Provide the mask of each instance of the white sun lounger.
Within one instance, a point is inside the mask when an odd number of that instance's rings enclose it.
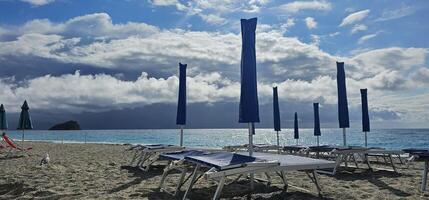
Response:
[[[301,170],[305,170],[307,174],[316,185],[317,189],[320,195],[320,186],[318,183],[317,174],[316,170],[335,167],[335,162],[289,155],[282,155],[263,153],[254,153],[254,157],[247,156],[245,152],[240,153],[234,153],[206,154],[186,156],[182,160],[175,162],[182,164],[186,162],[196,165],[191,177],[189,185],[183,197],[184,200],[190,192],[193,186],[198,179],[202,177],[206,179],[218,182],[218,185],[215,193],[212,199],[218,199],[224,186],[226,177],[234,175],[244,175],[252,173],[266,173],[269,182],[270,181],[269,172],[276,172],[281,178],[287,190],[286,171]],[[172,163],[165,170],[161,181],[160,188],[162,187],[165,177],[169,170],[180,168],[182,174],[177,185],[175,195],[178,189],[188,180],[183,181],[185,172],[181,170],[186,169],[185,166]]]
[[[368,157],[374,157],[378,159],[380,157],[382,157],[384,160],[386,166],[390,165],[395,173],[397,170],[394,162],[393,155],[397,155],[401,163],[403,163],[401,159],[400,155],[406,153],[400,150],[395,150],[377,149],[368,149],[365,153],[366,158],[364,159],[368,159]],[[380,170],[389,170],[382,168],[384,169],[377,168]],[[368,163],[369,164],[370,164],[369,160]],[[371,169],[373,169],[372,166]]]
[[[172,145],[159,144],[155,144],[153,145],[137,145],[130,148],[130,149],[135,151],[135,153],[132,160],[130,164],[131,166],[137,159],[138,161],[136,165],[139,168],[144,171],[148,171],[151,165],[159,159],[159,155],[162,153],[175,152],[183,150],[185,148],[180,146]]]

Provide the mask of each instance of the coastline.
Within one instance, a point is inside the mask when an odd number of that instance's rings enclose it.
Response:
[[[0,199],[13,199],[17,198],[26,199],[32,198],[43,199],[173,199],[171,195],[157,190],[163,169],[163,165],[157,165],[148,172],[143,172],[129,165],[132,156],[131,152],[123,153],[128,146],[119,144],[69,143],[59,143],[27,141],[24,145],[33,147],[29,156],[14,158],[4,158],[4,149],[0,157]],[[415,163],[408,168],[403,165],[398,165],[399,174],[392,172],[376,170],[370,173],[363,167],[354,171],[343,171],[335,176],[320,175],[319,179],[321,183],[323,196],[328,199],[429,199],[428,193],[422,194],[419,190],[422,163]],[[268,188],[265,184],[257,183],[251,199],[319,199],[312,183],[303,172],[291,172],[287,174],[290,184],[304,188],[310,191],[302,191],[290,186],[286,194],[282,193],[282,185],[279,178],[273,175],[273,182]],[[247,199],[249,186],[246,180],[242,179],[237,183],[225,185],[221,198],[230,199]],[[214,183],[203,180],[198,182],[190,197],[192,199],[209,199],[214,193]],[[175,173],[166,180],[168,191],[174,191],[174,181],[178,179],[179,174]],[[45,153],[49,153],[52,162],[47,166],[39,166],[39,162]]]

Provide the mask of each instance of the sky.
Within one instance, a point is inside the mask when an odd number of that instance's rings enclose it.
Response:
[[[429,47],[427,19],[429,19],[429,2],[425,0],[408,1],[394,0],[330,1],[326,0],[290,1],[260,0],[103,0],[0,0],[0,103],[5,105],[11,127],[15,126],[23,100],[28,100],[35,129],[46,129],[56,123],[76,119],[84,129],[175,128],[175,124],[178,84],[178,62],[189,64],[187,77],[188,111],[187,128],[224,128],[247,127],[238,123],[238,107],[240,88],[240,66],[241,44],[240,19],[257,17],[256,46],[258,86],[261,120],[257,127],[272,128],[272,86],[278,86],[282,127],[293,127],[293,113],[298,112],[300,123],[304,127],[312,127],[313,113],[312,102],[319,102],[322,127],[338,127],[336,75],[336,61],[345,62],[346,78],[351,124],[352,128],[361,128],[361,110],[360,88],[367,88],[372,128],[414,128],[429,127]]]

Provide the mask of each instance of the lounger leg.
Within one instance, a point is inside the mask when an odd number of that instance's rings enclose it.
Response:
[[[265,173],[265,175],[267,179],[267,185],[268,187],[271,183],[271,176],[267,173]]]
[[[174,196],[176,196],[180,190],[181,187],[184,183],[184,179],[187,171],[184,167],[184,169],[182,169],[182,172],[180,177],[179,182],[176,187],[174,194]]]
[[[219,199],[221,192],[225,183],[225,176],[222,176],[218,184],[218,186],[214,195],[213,200],[215,200]]]
[[[422,192],[426,191],[427,177],[429,165],[429,161],[427,159],[425,162],[422,178],[421,189]]]
[[[314,181],[316,185],[318,192],[319,196],[321,196],[321,189],[318,178],[318,174],[315,169],[314,171],[313,169],[313,173],[312,171],[313,175]]]
[[[282,181],[283,181],[284,185],[284,191],[287,192],[288,187],[288,183],[287,178],[285,172],[281,171],[280,173]]]
[[[396,167],[395,165],[391,154],[389,154],[389,158],[393,169],[396,173],[397,172]]]
[[[334,169],[333,170],[332,175],[335,175],[337,170],[340,166],[343,159],[343,156],[342,155],[338,155],[338,158],[336,160],[336,165]]]
[[[166,177],[167,176],[169,171],[170,171],[171,164],[172,162],[170,161],[168,165],[164,168],[164,171],[162,175],[159,187],[160,191],[161,190],[165,181]]]
[[[365,160],[369,170],[372,170],[372,168],[370,164],[369,157],[368,159],[368,154],[365,154]]]
[[[183,197],[183,200],[186,200],[187,195],[189,194],[194,184],[197,177],[198,171],[200,167],[200,166],[201,165],[197,164],[192,175],[192,177],[190,181],[190,183]]]
[[[143,164],[146,159],[147,155],[147,152],[142,152],[139,160],[137,164],[137,167],[139,167]]]

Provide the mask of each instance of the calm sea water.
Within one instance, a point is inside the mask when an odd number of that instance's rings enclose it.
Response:
[[[84,143],[85,141],[89,143],[117,143],[121,144],[125,143],[140,144],[179,144],[179,130],[175,129],[147,129],[145,130],[92,130],[70,131],[48,131],[37,130],[25,131],[25,139],[29,140],[59,142],[63,141],[69,143]],[[368,134],[368,145],[375,147],[384,147],[390,149],[398,149],[414,147],[417,148],[429,148],[429,129],[376,129]],[[190,147],[199,147],[220,148],[226,145],[235,145],[248,143],[248,133],[247,129],[184,129],[184,145]],[[342,129],[322,129],[322,136],[320,136],[320,144],[342,144]],[[254,138],[254,143],[265,143],[276,144],[276,133],[271,129],[257,129]],[[364,134],[357,129],[347,129],[347,141],[348,145],[364,145]],[[299,144],[304,145],[316,145],[316,138],[313,134],[313,129],[300,129],[300,135]],[[292,145],[297,143],[293,138],[293,130],[289,129],[283,129],[280,133],[280,144],[285,145]],[[22,131],[6,131],[10,136],[17,140],[21,140]]]

